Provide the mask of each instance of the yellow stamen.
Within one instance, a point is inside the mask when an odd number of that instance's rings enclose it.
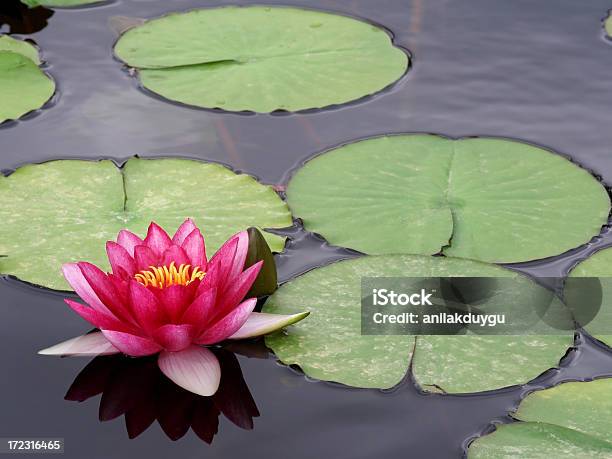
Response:
[[[186,286],[197,280],[204,280],[205,272],[201,271],[199,267],[192,268],[189,264],[182,264],[177,268],[173,262],[168,266],[156,267],[150,265],[149,270],[144,270],[134,276],[135,280],[147,287],[163,288],[178,285]]]

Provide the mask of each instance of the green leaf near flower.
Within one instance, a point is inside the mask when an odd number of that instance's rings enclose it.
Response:
[[[148,21],[144,25],[128,30],[115,45],[115,54],[128,65],[139,70],[139,77],[144,87],[168,99],[199,107],[218,108],[233,111],[271,112],[275,110],[295,111],[345,103],[377,92],[399,79],[407,69],[409,60],[406,53],[393,45],[390,35],[380,27],[341,15],[289,7],[248,6],[212,8],[172,14]]]
[[[154,220],[170,231],[174,231],[186,218],[192,217],[207,234],[206,244],[212,254],[230,236],[251,226],[262,228],[276,228],[290,226],[292,221],[286,205],[271,187],[261,185],[250,176],[236,173],[218,164],[176,159],[130,159],[121,171],[110,161],[95,162],[71,160],[24,166],[9,176],[0,178],[0,253],[8,256],[0,261],[0,273],[13,275],[25,281],[55,289],[68,289],[61,273],[61,264],[85,260],[104,268],[109,268],[103,244],[108,240],[112,240],[120,230],[126,228],[143,237],[150,221]],[[282,251],[285,238],[268,233],[264,234],[273,251]]]
[[[525,398],[514,415],[521,422],[498,426],[494,432],[478,439],[470,445],[468,457],[472,459],[484,458],[489,459],[507,459],[519,457],[532,458],[570,457],[595,459],[612,457],[612,399],[609,395],[612,391],[612,379],[602,379],[589,382],[575,382],[565,383],[550,389],[534,392]]]
[[[588,172],[560,156],[543,149],[515,141],[481,138],[453,140],[431,135],[394,135],[365,140],[343,146],[317,157],[298,170],[288,185],[287,198],[294,215],[303,219],[306,229],[320,234],[333,244],[372,254],[403,253],[434,254],[441,251],[446,255],[492,262],[518,262],[553,256],[585,243],[598,234],[608,218],[610,200],[604,187]]]
[[[6,35],[0,35],[0,123],[7,120],[15,120],[26,114],[43,106],[53,95],[55,91],[55,82],[39,68],[40,62],[38,50],[28,42],[14,39]]]
[[[573,332],[560,336],[477,336],[472,334],[461,336],[417,336],[406,336],[366,336],[361,334],[361,277],[470,277],[517,277],[521,275],[494,265],[462,259],[413,255],[387,255],[364,257],[335,263],[309,272],[282,286],[268,300],[264,306],[264,312],[288,314],[306,309],[311,312],[309,319],[291,328],[284,334],[268,336],[266,342],[284,364],[298,364],[308,376],[358,387],[388,388],[399,382],[406,372],[412,358],[414,378],[425,389],[440,388],[448,392],[472,392],[489,390],[527,382],[558,363],[573,342]],[[504,307],[523,307],[525,303],[520,297],[505,298]],[[522,276],[522,281],[533,284],[532,292],[543,289]]]

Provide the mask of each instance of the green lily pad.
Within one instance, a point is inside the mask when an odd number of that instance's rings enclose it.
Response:
[[[485,458],[489,459],[522,457],[529,458],[569,457],[576,458],[612,458],[612,400],[610,396],[612,389],[612,379],[603,379],[590,382],[574,382],[562,384],[553,388],[532,393],[522,402],[515,416],[518,420],[527,421],[500,426],[491,434],[478,439],[470,445],[468,458]]]
[[[108,269],[105,251],[105,242],[116,238],[118,232],[124,227],[144,237],[149,222],[155,221],[169,232],[175,231],[185,218],[190,217],[203,229],[209,256],[231,235],[252,226],[263,228],[285,227],[291,225],[291,217],[285,204],[271,188],[260,184],[248,175],[238,174],[218,164],[175,159],[130,159],[121,171],[110,161],[93,162],[71,160],[24,166],[8,177],[0,177],[0,253],[8,256],[0,261],[1,273],[15,276],[25,281],[55,289],[68,289],[60,270],[63,263],[85,260]],[[265,232],[265,236],[273,251],[283,251],[284,238]]]
[[[55,85],[52,79],[39,68],[40,60],[37,49],[29,43],[3,35],[0,39],[0,101],[0,123],[9,120],[17,119],[29,112],[41,107],[54,95]]]
[[[56,7],[62,8],[63,7],[73,7],[86,5],[98,3],[103,3],[108,0],[21,0],[21,2],[31,8],[41,6],[53,8]]]
[[[11,52],[15,53],[20,54],[28,58],[32,61],[37,65],[41,64],[39,53],[37,48],[30,43],[26,41],[14,39],[8,35],[0,35],[0,52]]]
[[[557,367],[560,360],[574,343],[573,332],[562,335],[535,335],[513,336],[498,335],[484,336],[469,335],[455,336],[417,336],[417,345],[413,361],[413,371],[416,380],[422,388],[433,391],[440,390],[449,393],[467,393],[485,391],[526,383],[551,368]]]
[[[612,13],[611,11],[609,15],[607,18],[604,23],[604,27],[606,32],[609,37],[612,37]]]
[[[516,423],[498,426],[496,431],[491,434],[477,440],[469,447],[468,459],[514,459],[519,458],[540,459],[561,458],[584,459],[609,459],[612,455],[612,443],[595,439],[570,429],[543,423]]]
[[[309,319],[290,328],[285,333],[266,337],[266,343],[284,364],[297,364],[311,377],[359,387],[388,388],[396,384],[407,371],[412,356],[413,372],[417,382],[423,386],[437,387],[450,392],[467,392],[487,390],[526,382],[548,369],[555,366],[573,342],[572,335],[560,336],[420,336],[416,339],[412,336],[367,336],[361,334],[361,277],[426,277],[430,276],[483,277],[520,277],[516,273],[494,265],[462,259],[413,255],[386,255],[366,257],[338,262],[309,272],[282,286],[268,300],[264,306],[264,312],[288,314],[306,309],[311,312]],[[534,284],[533,289],[541,289]]]
[[[408,68],[409,56],[402,50],[394,46],[388,32],[371,24],[344,16],[306,9],[258,6],[240,7],[231,6],[190,11],[186,13],[175,13],[148,21],[144,25],[128,30],[115,45],[115,55],[128,65],[139,70],[140,79],[144,87],[168,99],[199,107],[218,108],[233,111],[271,112],[277,110],[295,111],[349,102],[380,91],[400,78]]]
[[[323,236],[332,244],[351,248],[368,254],[411,253],[432,254],[442,251],[445,255],[493,262],[517,262],[542,258],[558,254],[585,243],[600,232],[608,217],[610,200],[603,186],[586,171],[560,156],[543,149],[515,141],[481,138],[452,140],[430,135],[393,135],[365,140],[343,146],[313,159],[297,172],[288,185],[287,198],[294,215],[303,219],[306,228]]]
[[[612,278],[612,248],[601,250],[585,260],[581,262],[570,272],[569,277],[591,277]],[[602,298],[601,307],[596,319],[599,324],[612,324],[612,282],[606,280],[601,282],[602,288]],[[603,335],[592,331],[595,327],[591,324],[587,324],[584,328],[596,338],[609,346],[612,346],[612,335]]]

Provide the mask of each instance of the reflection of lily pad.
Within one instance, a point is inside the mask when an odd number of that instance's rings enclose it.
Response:
[[[279,109],[294,111],[344,103],[377,92],[400,78],[408,67],[408,58],[405,52],[394,46],[386,31],[370,24],[340,15],[296,8],[255,6],[211,8],[167,15],[127,31],[115,45],[115,54],[129,66],[139,69],[141,82],[148,89],[166,98],[195,106],[240,111],[270,112]]]
[[[170,232],[174,231],[185,218],[192,217],[203,230],[210,255],[231,235],[250,226],[263,228],[290,226],[291,218],[286,206],[271,188],[259,184],[250,176],[237,174],[220,165],[186,160],[151,160],[131,159],[121,171],[112,162],[58,161],[22,167],[10,176],[0,179],[0,253],[9,256],[0,261],[1,272],[33,283],[57,289],[67,288],[59,270],[63,263],[84,260],[106,267],[105,242],[115,238],[120,229],[127,228],[143,236],[152,219]],[[273,250],[282,251],[284,238],[264,233]]]
[[[601,283],[602,287],[602,296],[601,307],[596,318],[598,324],[592,325],[586,325],[585,328],[589,333],[594,334],[596,338],[612,347],[612,334],[603,335],[598,333],[594,333],[593,329],[598,326],[600,330],[612,324],[612,278],[612,260],[612,248],[608,248],[600,251],[578,264],[570,273],[570,277],[597,277],[604,278]]]
[[[612,458],[612,399],[610,395],[612,388],[612,378],[589,382],[570,382],[553,388],[532,393],[521,404],[515,417],[523,422],[499,426],[492,434],[477,439],[469,448],[469,458],[549,458],[553,457],[592,458]]]
[[[524,261],[555,255],[582,244],[598,234],[608,215],[610,202],[604,187],[587,172],[560,156],[527,144],[505,140],[483,138],[452,140],[426,135],[397,135],[366,140],[344,146],[315,158],[298,171],[288,185],[287,198],[295,216],[303,219],[307,229],[321,234],[331,243],[372,254],[399,253],[433,254],[442,250],[446,255],[487,261],[504,262]]]
[[[39,108],[51,98],[55,90],[55,83],[39,68],[40,62],[37,49],[29,43],[14,39],[8,36],[0,36],[0,101],[0,123],[7,120],[16,119],[31,111]]]
[[[32,8],[39,6],[50,7],[50,8],[59,7],[59,8],[66,7],[73,7],[105,2],[106,0],[21,0],[21,2]]]
[[[290,328],[286,333],[266,337],[266,341],[283,363],[299,365],[307,375],[320,379],[340,382],[351,386],[388,388],[397,383],[407,370],[415,342],[414,336],[365,336],[361,334],[361,277],[481,276],[500,277],[518,277],[516,273],[493,265],[462,259],[408,255],[388,255],[367,257],[339,262],[307,273],[284,285],[265,303],[264,311],[274,313],[293,313],[305,309],[311,311],[309,319]],[[465,392],[487,390],[526,382],[556,364],[572,343],[572,336],[465,336],[421,336],[417,338],[413,361],[413,371],[417,382],[424,386],[437,386],[449,392]]]

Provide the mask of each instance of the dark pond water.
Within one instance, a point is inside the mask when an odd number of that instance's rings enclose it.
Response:
[[[17,1],[3,0],[0,6],[0,30],[27,33],[42,47],[48,69],[58,82],[59,94],[51,105],[25,120],[0,127],[0,170],[10,170],[22,164],[61,158],[124,158],[136,154],[147,157],[178,156],[223,162],[272,184],[283,185],[296,167],[319,152],[349,140],[389,132],[430,132],[453,136],[483,135],[515,138],[545,146],[571,158],[612,184],[612,44],[604,38],[600,22],[611,6],[607,0],[576,1],[424,0],[267,1],[271,4],[293,4],[336,11],[365,18],[391,29],[397,43],[413,52],[413,69],[393,89],[372,99],[333,110],[283,116],[225,114],[174,105],[144,94],[110,53],[116,36],[108,22],[111,16],[153,17],[169,11],[230,3],[192,0],[124,0],[93,8],[29,12],[17,7]],[[221,415],[218,434],[210,447],[192,433],[172,443],[157,424],[130,441],[122,420],[98,423],[99,396],[80,404],[63,400],[64,394],[87,360],[41,358],[35,350],[84,331],[83,322],[64,306],[61,295],[29,287],[13,280],[0,280],[0,337],[4,352],[0,353],[0,436],[65,437],[67,458],[195,457],[331,457],[340,458],[461,457],[468,440],[488,429],[492,421],[507,421],[506,413],[516,405],[525,391],[569,379],[583,379],[612,374],[612,355],[588,340],[580,339],[578,349],[568,355],[560,370],[551,371],[528,386],[473,396],[421,395],[409,380],[392,393],[350,389],[310,380],[276,363],[271,355],[267,359],[239,357],[242,372],[261,415],[254,419],[255,430],[246,432]],[[315,266],[353,254],[332,247],[296,228],[287,252],[278,258],[281,279],[285,280]],[[558,276],[596,249],[612,244],[612,235],[605,233],[586,246],[556,259],[525,264],[519,268],[543,276]]]

